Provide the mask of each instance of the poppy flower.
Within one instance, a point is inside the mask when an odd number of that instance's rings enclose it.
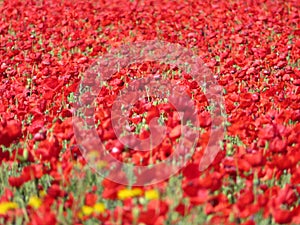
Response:
[[[13,120],[6,121],[5,119],[1,121],[0,128],[0,145],[3,145],[7,147],[14,141],[16,140],[22,136],[21,123],[17,121]]]
[[[298,1],[290,0],[284,4],[280,1],[235,2],[221,1],[158,2],[124,1],[64,1],[58,4],[51,0],[38,4],[33,1],[4,1],[0,8],[3,17],[0,27],[0,115],[0,163],[3,168],[15,169],[15,161],[19,166],[8,179],[8,187],[3,190],[0,203],[1,218],[5,224],[15,223],[15,218],[23,218],[26,213],[28,224],[60,224],[55,207],[74,224],[81,224],[96,219],[107,225],[118,223],[129,225],[135,223],[151,224],[178,223],[182,214],[187,223],[195,223],[194,205],[205,209],[201,218],[210,219],[203,224],[254,224],[254,218],[259,214],[280,224],[287,223],[300,224],[298,195],[300,179],[299,162],[299,117],[300,72],[297,67],[300,53],[299,34],[300,36]],[[104,71],[101,77],[105,83],[98,94],[95,109],[83,110],[89,125],[96,121],[98,135],[110,154],[121,162],[130,162],[143,166],[169,158],[181,134],[180,119],[175,109],[169,102],[155,105],[152,98],[143,98],[134,103],[128,119],[130,124],[126,131],[134,133],[141,130],[135,140],[148,138],[154,132],[147,129],[137,129],[144,121],[149,125],[152,120],[164,113],[167,134],[151,153],[128,149],[119,141],[111,122],[112,105],[125,86],[134,92],[131,97],[140,97],[140,93],[130,83],[136,80],[140,89],[156,80],[162,88],[171,80],[176,82],[177,91],[186,93],[194,100],[201,129],[194,154],[185,168],[171,178],[148,188],[127,187],[104,179],[99,190],[91,187],[91,182],[87,182],[83,195],[83,205],[76,209],[76,193],[66,193],[71,184],[81,181],[73,177],[90,179],[84,169],[87,163],[75,142],[85,140],[88,147],[93,141],[87,134],[75,139],[72,118],[73,108],[80,103],[74,95],[84,74],[83,84],[99,86],[101,82],[92,77],[100,71],[91,69],[91,65],[97,65],[97,60],[115,47],[135,42],[158,39],[195,50],[210,69],[214,78],[224,89],[226,140],[222,143],[223,147],[207,170],[200,173],[198,169],[208,141],[214,139],[208,131],[212,122],[208,111],[209,105],[205,95],[207,90],[202,83],[198,84],[189,73],[166,63],[152,62],[136,62],[115,72],[111,79],[107,79],[120,59],[114,60],[110,58],[101,66]],[[25,211],[14,204],[15,190],[22,192],[24,183],[35,180],[39,196],[25,196],[26,204]],[[189,205],[169,200],[167,185],[180,190]],[[80,97],[81,103],[90,104],[93,97],[88,90]],[[193,114],[184,103],[180,102],[186,120]],[[165,59],[168,55],[168,51],[161,50],[153,53]],[[151,171],[137,181],[157,176]],[[195,137],[191,137],[183,144],[189,148]],[[109,166],[99,160],[99,167]],[[44,183],[45,174],[52,179]],[[173,182],[178,180],[177,187],[172,186]],[[101,196],[105,200],[105,204],[99,201]],[[121,205],[113,207],[117,200]],[[150,77],[145,83],[142,78]],[[130,58],[123,61],[128,64]]]

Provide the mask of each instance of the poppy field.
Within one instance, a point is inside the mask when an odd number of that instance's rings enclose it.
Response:
[[[174,1],[162,0],[2,0],[0,7],[0,225],[78,225],[82,224],[125,225],[211,225],[251,225],[300,224],[300,3],[295,0],[224,0],[212,1],[178,0]],[[184,70],[175,63],[188,58],[188,54],[200,64],[192,70]],[[100,143],[104,150],[100,156],[98,149]],[[111,73],[108,77],[103,70]]]

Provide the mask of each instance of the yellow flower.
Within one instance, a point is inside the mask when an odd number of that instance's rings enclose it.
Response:
[[[94,150],[95,151],[91,151],[87,153],[86,157],[91,160],[94,159],[100,158],[99,157],[100,155],[98,151]]]
[[[13,202],[4,202],[0,203],[0,215],[5,215],[9,210],[18,208],[18,204]]]
[[[159,197],[159,193],[158,191],[153,189],[154,190],[149,190],[145,191],[145,197],[147,200],[158,199]]]
[[[93,206],[94,212],[99,213],[101,213],[105,211],[105,205],[102,203],[97,203]]]
[[[82,212],[78,212],[77,216],[81,219],[83,218],[83,216]]]
[[[39,194],[41,197],[45,197],[47,193],[46,194],[45,190],[41,190],[39,193]]]
[[[94,210],[93,207],[88,206],[84,205],[85,206],[82,206],[81,210],[83,215],[88,216],[92,214]]]
[[[105,205],[102,203],[96,203],[93,207],[89,206],[86,205],[82,206],[81,211],[79,214],[79,217],[82,218],[84,216],[89,216],[94,213],[101,213],[105,211]]]
[[[129,198],[135,197],[136,196],[140,196],[142,193],[142,189],[138,188],[133,188],[135,189],[125,189],[119,190],[117,196],[118,194],[118,199],[123,200]]]
[[[37,209],[41,206],[42,202],[37,196],[33,196],[31,197],[30,198],[28,204],[30,206],[35,209]]]
[[[100,160],[98,160],[96,164],[96,169],[102,169],[108,166],[108,163],[104,161]]]

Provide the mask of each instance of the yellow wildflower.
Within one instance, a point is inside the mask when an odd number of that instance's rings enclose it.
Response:
[[[18,204],[13,202],[4,202],[0,203],[0,215],[5,215],[9,210],[18,208]]]
[[[78,218],[82,219],[83,217],[83,216],[82,212],[78,212],[77,217],[78,215]]]
[[[82,206],[81,210],[83,215],[88,216],[92,214],[94,210],[93,207],[88,206],[84,205],[85,206]]]
[[[39,190],[39,194],[41,197],[45,197],[46,195],[47,194],[45,190],[41,190],[40,192]]]
[[[91,160],[99,158],[100,155],[98,151],[94,150],[89,152],[88,152],[86,156],[87,158]]]
[[[96,169],[102,169],[108,166],[108,163],[104,161],[100,160],[98,160],[96,164]]]
[[[93,207],[94,212],[99,213],[101,213],[105,211],[105,205],[102,203],[96,203]]]
[[[41,205],[42,203],[41,198],[40,200],[37,196],[33,196],[31,197],[30,198],[28,204],[30,206],[35,209],[38,209]]]
[[[134,197],[139,196],[142,194],[142,189],[138,188],[133,188],[135,189],[125,189],[119,190],[117,196],[118,194],[118,199],[123,200],[125,199]]]
[[[159,193],[158,191],[153,189],[154,190],[149,190],[145,191],[145,197],[147,200],[158,199],[159,197]]]
[[[89,216],[94,213],[101,213],[105,211],[105,205],[102,203],[96,203],[93,207],[89,206],[86,205],[82,206],[81,211],[79,214],[79,217],[82,218],[84,216]]]

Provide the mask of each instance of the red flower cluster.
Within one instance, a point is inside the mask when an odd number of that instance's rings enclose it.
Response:
[[[22,222],[26,224],[82,224],[86,221],[95,219],[105,224],[175,224],[179,221],[194,224],[237,224],[252,225],[264,220],[265,224],[300,224],[300,153],[300,71],[299,67],[300,43],[300,18],[298,1],[268,0],[242,1],[233,0],[207,1],[166,1],[133,1],[55,0],[43,1],[15,0],[0,2],[0,125],[0,179],[6,188],[0,189],[0,224],[13,224]],[[119,91],[135,79],[141,77],[151,77],[161,79],[162,74],[168,74],[168,78],[175,80],[181,88],[192,96],[197,107],[201,128],[196,149],[190,163],[175,176],[156,185],[135,189],[98,178],[93,170],[85,170],[86,163],[76,142],[72,122],[73,105],[77,100],[74,94],[84,71],[100,56],[125,43],[156,39],[179,44],[195,51],[213,72],[223,89],[226,108],[226,134],[222,149],[208,169],[203,172],[197,170],[210,136],[211,120],[207,100],[203,92],[188,74],[181,75],[179,69],[154,62],[137,63],[122,69],[110,79],[97,97],[97,107],[94,113],[98,133],[109,153],[120,161],[146,165],[164,160],[172,154],[181,132],[180,119],[171,104],[151,98],[136,102],[129,114],[129,131],[136,132],[137,138],[144,139],[151,135],[147,127],[152,118],[161,116],[167,128],[167,135],[160,144],[149,153],[127,149],[116,137],[111,122],[111,107]]]

